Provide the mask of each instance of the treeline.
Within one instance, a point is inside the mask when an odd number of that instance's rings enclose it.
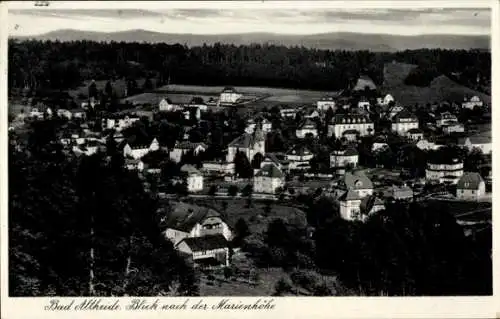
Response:
[[[346,88],[362,74],[370,76],[377,85],[383,82],[383,64],[394,61],[416,64],[426,69],[431,66],[441,73],[448,74],[461,74],[456,78],[465,84],[475,83],[478,74],[483,78],[489,78],[491,74],[491,53],[479,51],[427,49],[389,53],[362,51],[337,51],[259,44],[241,46],[217,44],[189,47],[178,44],[123,43],[119,42],[104,43],[88,41],[60,42],[44,41],[21,41],[10,39],[9,44],[9,88],[37,88],[66,89],[78,86],[85,80],[108,80],[114,78],[136,79],[155,77],[161,85],[169,81],[180,84],[207,85],[245,85],[325,90],[338,90]]]

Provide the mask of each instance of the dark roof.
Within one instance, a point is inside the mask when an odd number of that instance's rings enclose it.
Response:
[[[218,234],[216,235],[210,235],[199,237],[190,237],[186,238],[180,242],[179,242],[177,246],[182,242],[185,242],[193,252],[213,250],[215,249],[224,248],[228,247],[228,242],[223,235]]]
[[[479,187],[480,183],[484,181],[480,174],[476,172],[464,172],[464,173],[460,179],[457,184],[457,188],[462,189],[477,190]]]
[[[350,190],[346,191],[337,199],[340,201],[358,200],[362,199],[361,198],[356,191]]]
[[[203,143],[195,143],[188,141],[181,141],[183,142],[178,142],[176,143],[174,148],[181,149],[186,149],[190,150],[194,149],[199,146],[201,146],[206,149],[207,147],[207,145]]]
[[[346,147],[348,148],[343,148],[337,149],[332,151],[331,155],[338,156],[354,156],[358,155],[358,151],[353,147]]]
[[[363,214],[369,214],[371,210],[372,210],[374,206],[385,206],[382,200],[376,196],[374,195],[370,195],[365,197],[361,200],[360,209]]]
[[[255,177],[266,177],[277,178],[281,178],[284,176],[282,172],[276,165],[272,164],[266,164],[256,173]]]
[[[232,92],[236,93],[236,89],[235,91],[234,87],[225,87],[222,92],[226,92],[228,93]]]
[[[306,146],[302,145],[296,145],[291,148],[291,149],[287,151],[286,155],[299,155],[297,156],[311,155],[312,153]]]
[[[332,120],[333,125],[334,124],[345,124],[368,123],[372,123],[372,122],[369,118],[369,117],[363,114],[337,114]]]
[[[373,188],[373,185],[371,181],[364,173],[360,172],[356,172],[352,173],[346,173],[344,178],[344,182],[348,190],[349,189],[369,189]]]
[[[417,128],[413,128],[409,130],[408,129],[408,133],[413,134],[423,133],[423,131]]]
[[[191,99],[190,104],[205,104],[205,103],[202,97],[201,97],[196,96]]]
[[[258,125],[253,134],[250,134],[246,133],[241,135],[228,144],[229,147],[245,148],[249,148],[253,146],[257,142],[265,140],[265,138],[260,127]]]
[[[354,134],[358,134],[361,133],[357,130],[353,129],[347,129],[349,130],[345,130],[342,134],[343,135]]]
[[[402,110],[396,114],[395,115],[393,118],[394,121],[399,121],[402,119],[410,119],[414,121],[418,121],[418,119],[416,116],[406,109],[404,109]]]
[[[180,171],[189,175],[195,174],[197,175],[201,175],[201,173],[192,165],[188,164],[184,164],[180,169]]]
[[[200,222],[204,219],[211,216],[216,216],[222,218],[221,214],[213,209],[208,207],[193,205],[182,202],[177,202],[173,204],[165,217],[164,222],[167,228],[171,228],[185,232],[190,232],[195,225]]]

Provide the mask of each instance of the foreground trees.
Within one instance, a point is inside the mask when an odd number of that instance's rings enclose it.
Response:
[[[9,277],[10,281],[9,292],[11,296],[43,296],[52,295],[75,296],[87,295],[96,296],[117,296],[132,295],[151,296],[168,294],[181,295],[196,295],[197,289],[193,271],[176,252],[170,242],[163,238],[155,220],[156,202],[148,197],[137,177],[119,167],[113,167],[114,161],[107,161],[104,155],[99,154],[81,159],[63,156],[56,143],[43,146],[35,143],[29,150],[23,151],[10,150],[9,167]]]

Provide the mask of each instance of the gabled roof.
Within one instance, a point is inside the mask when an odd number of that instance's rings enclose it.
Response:
[[[167,228],[179,230],[185,232],[190,232],[195,225],[200,222],[209,217],[216,216],[222,218],[221,214],[213,209],[206,207],[188,204],[183,202],[177,202],[172,205],[170,210],[165,217],[164,222]]]
[[[409,132],[407,133],[412,134],[422,134],[423,132],[423,131],[417,128],[413,128],[407,131]]]
[[[225,93],[237,93],[237,91],[233,88],[235,87],[225,87],[222,92]]]
[[[361,198],[356,191],[351,190],[347,190],[337,199],[340,201],[344,201],[357,200],[361,200]]]
[[[349,124],[368,123],[372,123],[372,122],[367,115],[363,114],[337,114],[336,116],[332,118],[332,123],[335,124]]]
[[[464,173],[457,183],[457,188],[460,189],[477,190],[479,187],[480,183],[484,181],[480,174],[476,172],[464,172]]]
[[[306,146],[302,145],[294,145],[293,147],[289,149],[286,153],[286,155],[294,155],[299,156],[312,155],[312,153]]]
[[[180,171],[189,175],[201,175],[201,173],[192,165],[188,164],[184,164],[180,169]]]
[[[349,147],[337,149],[332,151],[331,155],[336,156],[355,156],[359,155],[357,150],[353,147],[349,146]]]
[[[310,119],[306,119],[299,127],[299,131],[301,129],[316,129],[316,123]]]
[[[404,109],[394,115],[393,120],[395,121],[399,121],[402,119],[410,119],[414,121],[418,121],[418,118],[408,110],[406,109]]]
[[[370,179],[363,173],[358,171],[358,172],[351,173],[349,172],[345,174],[344,179],[345,184],[348,190],[349,189],[373,189],[373,185]]]
[[[163,101],[167,102],[167,104],[172,104],[172,101],[168,98],[164,98],[162,99],[161,99],[160,103]]]
[[[210,235],[199,237],[189,237],[184,239],[176,245],[178,246],[181,242],[185,242],[186,244],[193,252],[206,251],[228,247],[228,242],[224,236],[220,234],[215,235]]]
[[[265,139],[261,130],[260,126],[257,126],[253,134],[251,134],[245,133],[238,137],[228,144],[228,147],[243,148],[249,148],[253,147],[254,144]]]
[[[186,149],[191,150],[196,148],[199,146],[200,146],[206,149],[207,147],[207,145],[203,143],[195,143],[188,141],[182,141],[176,143],[174,148],[179,149]]]
[[[361,212],[365,214],[369,214],[373,207],[380,206],[385,206],[384,202],[378,197],[374,195],[364,197],[361,201],[360,208]]]
[[[265,164],[256,174],[255,176],[258,177],[280,178],[283,178],[284,176],[283,172],[275,165],[273,164]]]

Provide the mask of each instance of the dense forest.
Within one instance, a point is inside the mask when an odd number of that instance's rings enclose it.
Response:
[[[336,51],[260,44],[235,46],[218,44],[189,47],[178,44],[125,43],[121,42],[102,43],[87,41],[62,42],[40,41],[22,41],[10,39],[9,44],[9,71],[8,78],[9,88],[51,89],[62,90],[77,86],[86,80],[132,79],[154,77],[163,85],[169,81],[179,84],[208,85],[240,85],[296,88],[300,89],[337,90],[347,88],[361,73],[370,76],[377,85],[383,83],[383,68],[385,63],[395,61],[419,65],[418,69],[410,75],[407,84],[425,86],[437,75],[444,74],[465,85],[473,87],[478,85],[476,78],[480,77],[480,85],[487,85],[487,81],[491,76],[491,52],[475,50],[451,50],[427,49],[390,53],[363,51]]]

